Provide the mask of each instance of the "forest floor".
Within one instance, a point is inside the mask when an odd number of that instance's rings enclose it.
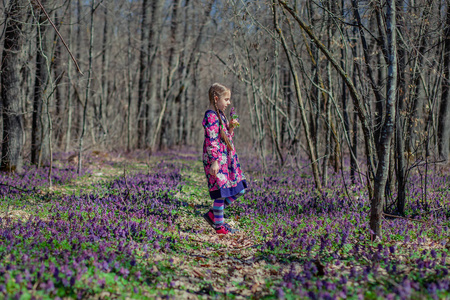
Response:
[[[8,176],[3,173],[0,234],[0,293],[8,298],[119,299],[171,298],[176,299],[241,299],[248,298],[298,299],[309,298],[318,299],[449,298],[450,235],[449,212],[422,214],[422,208],[413,205],[410,211],[417,214],[410,219],[402,218],[386,219],[383,239],[370,243],[367,204],[363,186],[352,186],[345,192],[334,182],[323,195],[314,192],[310,175],[301,173],[263,176],[259,166],[248,162],[249,192],[225,213],[228,223],[241,231],[227,235],[218,235],[201,217],[211,206],[202,164],[196,153],[186,152],[182,154],[172,152],[150,155],[144,152],[122,156],[95,151],[85,161],[88,171],[78,178],[63,156],[54,166],[67,172],[55,173],[52,189],[45,181],[45,172],[4,180]],[[448,208],[448,176],[429,186],[429,194],[435,196],[429,204]],[[349,202],[347,194],[353,197]]]

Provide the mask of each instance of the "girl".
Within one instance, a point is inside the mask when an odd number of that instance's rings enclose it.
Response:
[[[218,234],[226,234],[236,232],[226,223],[224,223],[223,214],[224,209],[232,203],[239,197],[243,195],[247,186],[245,178],[241,171],[239,161],[233,144],[234,128],[239,123],[233,118],[229,124],[223,112],[230,104],[230,99],[231,93],[228,88],[215,82],[209,89],[209,95],[210,107],[205,113],[203,124],[205,131],[205,139],[203,149],[203,162],[209,190],[210,196],[214,201],[213,208],[203,215],[206,221],[215,229]]]

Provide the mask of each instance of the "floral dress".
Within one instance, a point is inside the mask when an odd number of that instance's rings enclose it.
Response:
[[[233,196],[237,194],[247,187],[246,181],[241,169],[238,157],[235,150],[233,142],[234,132],[229,134],[229,123],[221,111],[220,113],[225,127],[221,129],[226,133],[233,150],[229,151],[225,142],[220,138],[219,129],[220,124],[217,113],[212,110],[208,110],[205,114],[203,122],[203,126],[205,130],[205,137],[203,149],[203,163],[211,199],[223,198]],[[218,161],[219,169],[217,176],[210,175],[210,167],[214,161]]]

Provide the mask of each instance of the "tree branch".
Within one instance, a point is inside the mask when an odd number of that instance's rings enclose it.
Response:
[[[78,72],[82,75],[84,75],[79,66],[76,60],[62,36],[59,32],[54,24],[50,18],[50,17],[40,1],[41,0],[35,0],[38,5],[42,10],[50,23],[61,40],[68,52],[76,66]]]

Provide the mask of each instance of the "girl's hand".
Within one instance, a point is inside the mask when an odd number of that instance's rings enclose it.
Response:
[[[229,124],[230,129],[233,129],[239,126],[240,125],[237,119],[232,119],[230,122],[230,126]]]
[[[210,173],[212,176],[216,176],[219,170],[219,166],[217,161],[214,161],[211,166],[210,169]]]
[[[235,113],[235,109],[233,106],[230,111],[230,116],[231,120],[230,124],[229,128],[230,126],[231,131],[235,128],[240,126],[239,122],[239,118],[237,114]]]

